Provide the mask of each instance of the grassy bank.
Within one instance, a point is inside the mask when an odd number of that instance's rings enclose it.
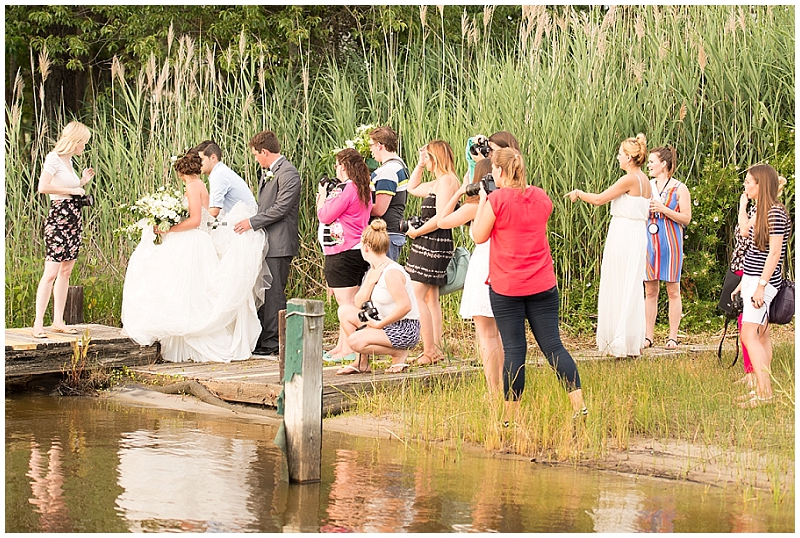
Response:
[[[533,7],[522,9],[517,40],[500,43],[489,31],[493,10],[488,6],[482,17],[463,19],[461,43],[444,40],[437,10],[421,9],[419,20],[403,22],[414,27],[402,44],[388,27],[382,49],[352,40],[349,56],[334,58],[300,40],[294,44],[302,53],[286,63],[246,39],[224,51],[187,37],[169,37],[167,60],[158,64],[154,58],[137,73],[125,73],[118,61],[112,66],[110,82],[95,88],[80,119],[93,129],[93,138],[76,167],[93,166],[97,174],[90,187],[97,205],[86,213],[84,246],[72,281],[85,287],[87,321],[118,325],[126,263],[135,245],[112,232],[129,221],[118,208],[163,185],[178,185],[168,158],[206,138],[214,138],[224,150],[224,160],[255,188],[257,168],[245,144],[253,134],[266,127],[277,132],[285,154],[300,170],[304,186],[300,212],[302,244],[289,280],[289,296],[323,297],[322,252],[316,241],[314,194],[319,175],[332,172],[330,150],[343,144],[361,123],[391,124],[401,136],[400,154],[413,166],[417,147],[436,137],[447,140],[455,150],[459,175],[467,169],[462,150],[469,135],[505,129],[517,134],[528,164],[530,181],[544,187],[555,203],[549,234],[561,293],[563,317],[575,331],[592,332],[608,209],[569,205],[561,195],[576,187],[599,192],[621,175],[614,157],[621,140],[643,130],[652,145],[673,144],[679,153],[677,175],[693,189],[695,220],[687,230],[684,287],[685,328],[720,322],[714,307],[722,280],[744,167],[767,160],[789,179],[786,202],[794,212],[794,8],[790,6],[617,7],[579,11]],[[43,229],[48,199],[35,191],[43,159],[68,118],[44,119],[45,103],[60,99],[43,91],[51,62],[45,54],[32,58],[33,81],[18,78],[6,108],[6,324],[27,327],[33,318],[35,289],[44,256]],[[36,88],[33,124],[23,124],[21,85]],[[446,318],[457,318],[457,298],[445,300]],[[420,199],[411,200],[406,216],[417,212]],[[457,243],[470,244],[467,232],[457,234]]]
[[[586,402],[590,412],[585,424],[574,424],[567,396],[549,366],[536,366],[536,357],[529,357],[525,390],[515,427],[505,428],[501,425],[502,401],[489,398],[482,374],[437,382],[430,388],[410,380],[403,386],[359,397],[353,413],[392,418],[402,424],[401,436],[406,440],[433,441],[479,445],[490,451],[499,451],[547,460],[581,462],[601,461],[612,453],[626,450],[641,439],[691,445],[708,454],[719,449],[724,455],[724,462],[716,462],[741,471],[741,487],[748,487],[756,472],[766,473],[775,499],[780,501],[794,491],[794,484],[786,484],[782,478],[794,470],[795,412],[795,362],[793,341],[776,345],[772,371],[776,404],[752,410],[739,410],[734,399],[748,390],[732,383],[742,375],[741,365],[729,370],[721,368],[714,353],[617,361],[580,361],[579,368]]]

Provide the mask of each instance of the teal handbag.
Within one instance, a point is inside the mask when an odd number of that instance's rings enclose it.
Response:
[[[456,247],[453,256],[450,261],[447,268],[447,283],[439,288],[440,295],[446,295],[454,292],[463,289],[470,258],[470,251],[463,247]]]

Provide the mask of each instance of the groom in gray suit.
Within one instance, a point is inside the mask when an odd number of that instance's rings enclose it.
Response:
[[[248,144],[262,170],[258,193],[258,212],[250,218],[239,222],[233,227],[236,234],[252,229],[264,229],[267,235],[268,249],[265,262],[273,278],[271,287],[266,290],[264,302],[257,312],[263,328],[254,352],[255,355],[278,355],[278,312],[286,308],[285,288],[292,260],[299,252],[298,212],[301,193],[301,179],[297,170],[280,152],[280,143],[272,131],[262,131],[253,137]]]

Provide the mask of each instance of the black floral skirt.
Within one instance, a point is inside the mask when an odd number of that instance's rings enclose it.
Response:
[[[68,199],[52,200],[45,224],[46,261],[60,262],[77,260],[82,237],[82,217],[80,208],[75,200]]]

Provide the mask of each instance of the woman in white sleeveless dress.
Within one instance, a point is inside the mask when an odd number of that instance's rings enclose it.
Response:
[[[460,312],[461,318],[474,320],[481,359],[490,395],[502,394],[503,383],[502,376],[504,357],[502,343],[491,306],[489,295],[489,287],[486,283],[489,273],[490,239],[483,243],[477,245],[471,254],[462,294]],[[463,184],[448,202],[439,219],[439,228],[452,228],[471,222],[476,216],[478,204],[477,196],[468,199],[457,208],[459,202],[465,193],[467,184]],[[487,174],[491,174],[491,158],[477,161],[472,178],[473,183],[477,182]]]
[[[651,186],[641,168],[646,162],[648,157],[645,135],[639,133],[636,138],[628,138],[622,143],[617,156],[620,167],[627,173],[601,194],[586,193],[580,190],[573,190],[567,195],[573,202],[579,199],[596,206],[611,202],[611,218],[602,260],[598,304],[597,346],[600,352],[617,357],[640,357],[644,345],[645,327],[643,282],[645,277],[647,238],[647,223]]]
[[[172,362],[227,362],[249,358],[261,331],[256,311],[257,290],[260,286],[265,244],[264,231],[249,231],[239,236],[223,226],[212,230],[213,219],[208,212],[209,194],[200,174],[201,161],[196,152],[190,152],[175,163],[175,169],[185,184],[190,216],[162,235],[162,245],[154,244],[155,232],[151,227],[143,227],[141,241],[130,258],[123,290],[122,319],[124,330],[130,338],[141,345],[148,345],[159,340],[163,359]],[[257,209],[239,202],[228,215],[228,221],[237,222],[235,213],[246,219]]]

